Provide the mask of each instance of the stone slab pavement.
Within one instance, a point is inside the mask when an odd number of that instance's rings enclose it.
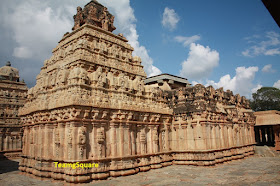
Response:
[[[280,185],[280,157],[262,157],[258,155],[255,155],[241,160],[237,160],[221,164],[211,167],[203,167],[180,165],[174,165],[158,169],[154,169],[147,172],[141,172],[137,174],[123,177],[111,178],[105,180],[83,184],[81,184],[86,186],[89,185],[101,186],[105,185],[112,186],[125,185],[146,186],[169,185],[243,185]],[[10,161],[11,160],[0,161],[0,186],[21,186],[38,185],[42,186],[53,185],[59,186],[66,185],[71,185],[69,183],[48,180],[44,180],[30,176],[22,175],[19,170],[17,170],[19,159]]]

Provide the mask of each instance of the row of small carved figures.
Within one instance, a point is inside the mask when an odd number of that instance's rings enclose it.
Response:
[[[54,121],[70,119],[79,119],[77,118],[84,119],[104,120],[123,121],[133,121],[154,122],[158,122],[165,119],[165,123],[169,121],[170,117],[164,116],[160,114],[155,113],[151,114],[142,112],[127,111],[123,111],[119,110],[120,111],[110,110],[101,110],[96,109],[94,110],[90,110],[78,108],[64,108],[66,109],[54,110],[53,110],[49,112],[38,112],[32,115],[29,115],[21,118],[21,122],[23,123],[27,123],[47,121]]]
[[[10,98],[17,98],[15,99],[20,98],[27,98],[27,97],[26,93],[20,92],[13,92],[0,90],[0,99],[1,97]]]
[[[45,65],[50,65],[54,63],[55,61],[63,59],[70,55],[73,55],[79,49],[85,49],[88,51],[99,53],[104,53],[102,54],[108,55],[117,59],[120,59],[129,62],[133,62],[132,51],[129,51],[123,47],[115,45],[112,45],[112,43],[100,42],[94,40],[92,40],[96,42],[89,42],[85,39],[81,39],[77,41],[77,43],[72,44],[65,48],[66,49],[61,48],[54,53],[50,60],[45,62]],[[81,53],[76,53],[79,54]]]
[[[223,88],[216,89],[216,90],[211,86],[205,87],[200,84],[198,84],[193,87],[188,87],[173,91],[164,91],[164,97],[170,102],[174,104],[176,104],[180,102],[181,101],[190,102],[190,103],[194,101],[195,100],[203,100],[210,101],[219,102],[223,103],[227,105],[241,105],[245,107],[245,108],[249,108],[249,100],[247,100],[245,96],[240,96],[239,94],[233,95],[232,91],[228,90],[224,93]]]

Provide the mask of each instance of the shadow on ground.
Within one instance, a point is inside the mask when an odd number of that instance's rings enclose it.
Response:
[[[11,160],[6,158],[1,158],[0,163],[0,174],[11,172],[16,171],[18,171],[19,163],[20,160],[19,159],[15,160]]]

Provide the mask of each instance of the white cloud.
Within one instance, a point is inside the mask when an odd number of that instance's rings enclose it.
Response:
[[[190,44],[195,42],[199,40],[200,40],[201,37],[198,35],[193,35],[195,36],[187,37],[181,36],[177,36],[173,39],[176,39],[174,40],[180,43],[183,43],[183,46],[186,47],[190,45]]]
[[[274,49],[270,49],[265,51],[264,55],[272,55],[270,56],[276,55],[280,55],[280,48],[276,48]]]
[[[30,49],[26,47],[18,47],[14,48],[13,56],[14,56],[18,58],[26,58],[24,59],[32,58],[32,53],[31,49]]]
[[[66,32],[70,32],[74,24],[73,15],[75,15],[77,6],[83,7],[90,0],[58,0],[60,1],[52,0],[47,1],[39,0],[24,0],[26,1],[16,0],[11,1],[5,0],[1,2],[0,13],[0,29],[5,31],[5,33],[9,33],[11,42],[7,43],[0,43],[0,47],[6,47],[7,44],[13,47],[10,56],[15,56],[19,60],[26,60],[26,64],[19,64],[21,73],[21,77],[25,79],[28,85],[34,86],[34,80],[45,60],[51,56],[51,52],[56,46],[59,41]],[[153,60],[149,55],[146,48],[140,45],[136,28],[136,19],[133,10],[130,5],[129,0],[121,0],[117,1],[113,0],[99,0],[99,2],[108,7],[112,14],[116,16],[115,23],[117,29],[115,33],[122,32],[129,42],[135,50],[133,54],[142,57],[142,64],[147,75],[154,75],[162,73],[157,67],[153,66]],[[32,73],[29,73],[29,70],[25,70],[27,65],[32,69]]]
[[[134,55],[140,56],[142,60],[142,64],[144,67],[144,69],[148,76],[152,76],[156,75],[161,74],[161,72],[158,68],[153,65],[153,59],[150,57],[146,48],[140,44],[138,40],[139,36],[137,33],[136,26],[136,19],[134,15],[134,11],[130,5],[130,1],[128,0],[121,0],[117,1],[113,0],[100,0],[98,1],[104,5],[104,6],[108,7],[109,11],[116,17],[115,22],[116,28],[117,26],[117,31],[118,31],[124,34],[124,35],[128,40],[131,45],[134,49]]]
[[[211,73],[213,69],[219,65],[219,54],[216,50],[212,50],[208,47],[209,46],[205,47],[199,44],[191,43],[190,46],[190,50],[189,55],[187,60],[182,62],[182,68],[179,74],[183,77],[195,79],[199,80],[205,78],[207,78]]]
[[[4,20],[5,25],[12,31],[14,40],[18,45],[14,48],[13,55],[18,58],[22,58],[39,60],[43,60],[47,58],[51,55],[51,48],[54,48],[56,43],[62,38],[63,34],[69,30],[73,24],[73,21],[67,19],[67,17],[62,14],[60,14],[61,10],[52,8],[46,3],[33,0],[28,0],[18,3],[11,7],[13,11],[9,15],[5,15]]]
[[[178,15],[177,14],[174,9],[171,9],[167,7],[164,9],[162,23],[163,26],[171,31],[172,31],[176,28],[177,24],[178,23],[180,19]]]
[[[263,85],[259,84],[254,88],[253,88],[251,92],[254,93],[258,92],[256,91],[258,90],[263,87],[261,86]]]
[[[279,80],[275,82],[273,86],[274,87],[280,89],[280,80]]]
[[[252,93],[263,86],[259,84],[257,85],[256,86],[253,82],[256,72],[258,72],[259,68],[254,66],[252,67],[247,67],[249,68],[243,67],[237,67],[235,76],[231,78],[232,77],[228,74],[220,78],[219,82],[215,82],[212,80],[207,80],[206,86],[212,85],[216,88],[218,88],[223,87],[225,91],[226,90],[228,89],[232,91],[236,94],[238,93],[243,96],[250,98]]]
[[[272,32],[268,32],[265,34],[265,38],[261,38],[260,36],[256,37],[257,36],[247,37],[244,39],[247,40],[248,43],[253,44],[253,45],[246,49],[242,52],[242,55],[248,57],[253,57],[261,55],[272,56],[276,55],[280,55],[280,36],[278,33],[271,31]]]
[[[265,65],[262,70],[262,72],[267,73],[273,73],[277,71],[273,69],[272,70],[272,65],[270,64],[266,65]]]

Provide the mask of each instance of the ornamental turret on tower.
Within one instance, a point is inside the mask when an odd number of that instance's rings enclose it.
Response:
[[[108,12],[107,8],[105,7],[95,0],[93,0],[86,5],[85,6],[83,10],[81,7],[78,7],[77,9],[77,13],[78,14],[74,15],[74,26],[71,30],[75,30],[85,24],[89,24],[92,25],[97,26],[111,32],[115,30],[116,29],[113,24],[114,22],[114,16]]]

